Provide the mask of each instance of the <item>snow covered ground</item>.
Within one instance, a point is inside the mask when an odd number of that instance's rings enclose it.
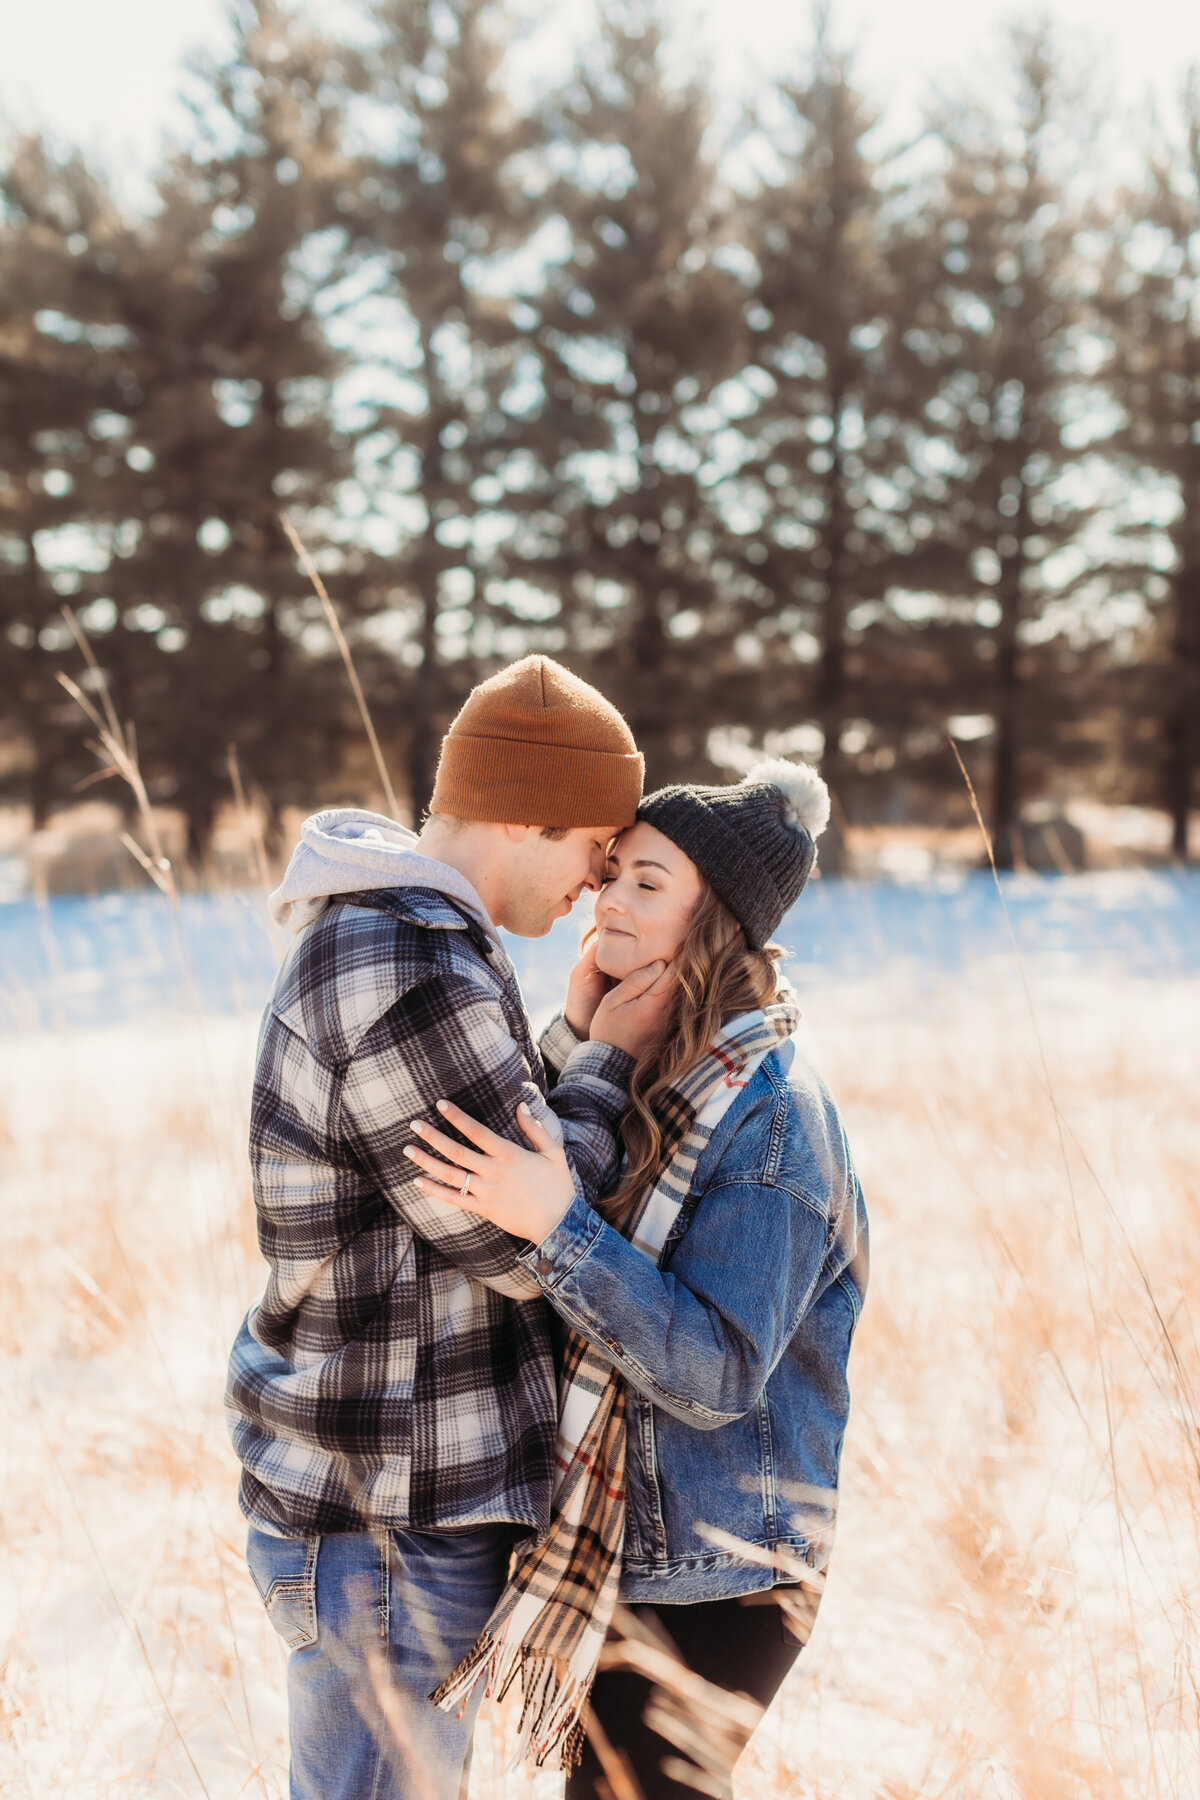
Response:
[[[1200,1436],[1200,885],[1194,877],[1116,874],[1008,884],[1019,962],[991,890],[977,878],[937,887],[814,885],[783,932],[806,1013],[800,1035],[841,1099],[872,1215],[872,1283],[851,1366],[854,1400],[834,1567],[813,1640],[739,1770],[738,1800],[787,1795],[810,1800],[1091,1800],[1194,1800],[1199,1791]],[[236,898],[187,903],[177,925],[158,897],[0,907],[0,1351],[4,1364],[4,1486],[0,1502],[0,1791],[16,1800],[285,1793],[283,1654],[248,1581],[220,1400],[227,1345],[261,1280],[244,1152],[253,1034],[275,954],[256,903]],[[572,920],[542,943],[515,946],[533,1013],[553,1005],[579,929]],[[530,1800],[531,1784],[499,1772],[501,1727],[483,1726],[471,1800]]]
[[[1012,930],[1022,955],[1045,969],[1111,971],[1154,976],[1200,973],[1200,873],[1126,869],[1073,876],[1004,876],[1002,905],[990,873],[957,871],[914,882],[813,881],[776,935],[792,954],[792,977],[806,985],[904,974],[922,984],[940,973],[1012,969]],[[269,988],[281,942],[256,891],[183,897],[177,913],[155,892],[0,903],[0,1032],[73,1029],[169,1016],[227,1015],[259,1010]],[[586,894],[571,917],[558,922],[547,940],[509,940],[531,1010],[552,1008],[562,990],[591,901]]]

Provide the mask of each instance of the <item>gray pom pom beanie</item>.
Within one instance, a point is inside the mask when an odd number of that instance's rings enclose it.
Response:
[[[673,785],[658,790],[641,801],[636,817],[662,832],[689,857],[740,922],[751,949],[761,950],[802,890],[816,861],[815,839],[829,821],[829,791],[819,774],[809,766],[772,758],[755,765],[741,782],[726,786]]]

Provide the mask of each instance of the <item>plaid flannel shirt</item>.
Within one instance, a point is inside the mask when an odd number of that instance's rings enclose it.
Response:
[[[226,1399],[234,1445],[243,1467],[240,1501],[252,1521],[281,1535],[388,1527],[449,1530],[509,1519],[542,1530],[549,1520],[558,1407],[551,1313],[536,1283],[516,1262],[523,1243],[483,1220],[420,1194],[415,1165],[403,1155],[413,1118],[432,1119],[435,1099],[449,1098],[502,1135],[523,1142],[514,1111],[521,1098],[564,1143],[581,1194],[590,1201],[612,1181],[632,1059],[613,1047],[579,1041],[560,1016],[542,1036],[551,1076],[533,1042],[514,969],[497,941],[437,890],[409,887],[357,895],[332,905],[298,936],[283,964],[259,1034],[250,1145],[260,1246],[271,1269],[263,1298],[247,1315],[233,1348]]]

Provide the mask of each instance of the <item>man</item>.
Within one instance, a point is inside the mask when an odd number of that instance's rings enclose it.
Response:
[[[342,810],[310,818],[271,909],[297,936],[282,966],[260,1031],[250,1141],[260,1245],[271,1269],[263,1297],[244,1322],[232,1352],[227,1400],[249,1530],[248,1562],[269,1614],[288,1646],[292,1800],[452,1800],[465,1789],[474,1707],[455,1720],[426,1698],[472,1646],[501,1591],[513,1542],[548,1525],[558,1411],[551,1317],[533,1280],[516,1264],[523,1242],[418,1190],[411,1125],[448,1099],[527,1147],[514,1116],[521,1099],[564,1144],[579,1191],[591,1200],[617,1173],[616,1135],[634,1059],[651,1035],[666,991],[661,964],[636,973],[611,992],[585,962],[573,974],[566,1010],[542,1038],[553,1082],[532,1039],[516,977],[496,927],[537,938],[603,879],[607,844],[636,815],[644,765],[625,722],[603,697],[546,656],[527,657],[475,688],[445,737],[428,818],[419,837],[370,813]]]

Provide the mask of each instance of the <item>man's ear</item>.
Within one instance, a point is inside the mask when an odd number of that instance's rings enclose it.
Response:
[[[510,841],[516,842],[523,841],[535,828],[528,825],[507,823],[502,827]]]

